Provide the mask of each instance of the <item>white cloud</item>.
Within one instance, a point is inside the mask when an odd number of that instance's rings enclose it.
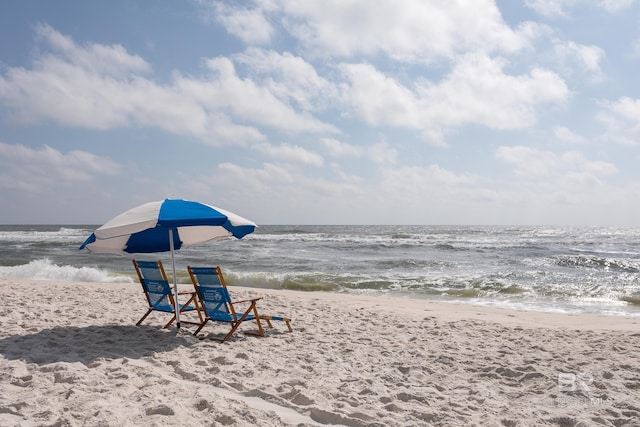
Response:
[[[232,163],[227,162],[219,164],[218,168],[221,172],[229,176],[233,179],[237,179],[242,183],[256,183],[261,184],[259,188],[274,182],[294,182],[294,178],[286,168],[270,163],[264,163],[262,169],[251,169],[242,167]]]
[[[446,213],[460,197],[470,202],[461,203],[466,207],[471,206],[471,201],[482,199],[484,203],[497,197],[490,191],[476,188],[480,178],[469,174],[458,174],[437,165],[422,167],[404,167],[382,168],[379,175],[371,179],[363,180],[356,176],[334,173],[334,180],[315,178],[271,164],[266,164],[261,168],[253,169],[225,163],[210,177],[202,177],[198,182],[210,182],[212,186],[223,186],[229,189],[229,193],[243,195],[233,200],[234,209],[252,211],[259,205],[262,218],[267,223],[294,223],[302,221],[306,223],[378,223],[423,223],[430,220],[445,222],[450,219]]]
[[[289,132],[325,132],[334,133],[339,132],[334,126],[317,120],[309,114],[304,112],[299,113],[287,103],[282,101],[266,87],[260,85],[250,78],[241,78],[236,72],[233,62],[229,58],[219,57],[206,60],[206,66],[214,73],[210,81],[196,81],[192,79],[183,79],[179,84],[182,89],[186,90],[185,80],[188,87],[187,95],[209,109],[222,109],[230,111],[232,115],[244,121],[266,126]]]
[[[580,7],[581,8],[595,7],[603,10],[608,13],[616,13],[628,8],[633,4],[635,0],[525,0],[526,5],[541,15],[549,17],[568,17],[572,9]]]
[[[324,146],[331,156],[339,158],[350,157],[358,157],[362,155],[364,151],[361,147],[346,143],[333,138],[322,138],[321,141],[322,145]]]
[[[400,200],[410,203],[424,204],[424,200],[433,200],[437,196],[455,199],[457,195],[468,192],[479,181],[479,177],[464,173],[458,174],[434,164],[425,167],[417,166],[407,166],[385,169],[382,173],[381,190],[384,197],[395,201],[392,206]],[[444,203],[439,198],[437,204]]]
[[[503,146],[496,150],[496,159],[500,161],[514,166],[515,178],[501,181],[500,203],[518,223],[527,222],[548,223],[589,224],[628,221],[625,209],[610,209],[615,206],[619,207],[626,206],[629,202],[629,193],[637,184],[632,183],[627,187],[610,181],[618,172],[616,165],[609,162],[589,159],[577,151],[569,151],[558,153],[531,147],[518,146],[510,147]]]
[[[557,156],[551,152],[541,151],[534,148],[523,146],[507,147],[503,146],[498,148],[496,152],[496,158],[501,161],[515,165],[517,174],[535,177],[545,177],[549,176],[551,172],[557,168],[558,162]]]
[[[615,206],[619,201],[628,199],[628,190],[606,184],[602,179],[616,173],[615,167],[605,162],[592,161],[573,151],[560,154],[549,153],[553,161],[546,176],[521,176],[524,180],[497,181],[465,172],[456,172],[436,164],[424,166],[397,166],[379,169],[379,174],[364,180],[356,176],[335,172],[332,180],[310,177],[302,171],[267,163],[260,168],[250,168],[228,163],[222,165],[210,176],[197,179],[205,187],[210,186],[211,190],[203,190],[203,194],[209,194],[217,188],[225,188],[228,195],[224,201],[239,211],[258,212],[263,223],[402,223],[487,223],[491,224],[508,222],[523,223],[588,223],[599,220],[600,206]],[[548,152],[532,150],[529,155],[513,156],[520,162],[525,163]]]
[[[562,17],[566,16],[565,8],[575,3],[577,0],[525,0],[526,6],[534,10],[538,13],[544,16],[553,17]]]
[[[264,44],[274,39],[275,23],[281,25],[301,46],[303,50],[322,57],[331,56],[345,57],[385,55],[395,60],[419,63],[429,63],[470,51],[495,52],[515,52],[529,46],[539,33],[538,25],[532,22],[523,22],[515,31],[503,21],[500,11],[493,0],[464,0],[452,2],[428,2],[420,0],[405,0],[400,7],[395,0],[379,0],[373,4],[366,0],[307,2],[294,2],[286,0],[254,0],[251,8],[245,6],[233,6],[219,2],[209,3],[210,8],[229,33],[248,43]]]
[[[24,124],[51,120],[66,126],[103,130],[121,127],[144,126],[157,127],[176,134],[192,136],[212,144],[263,141],[265,136],[254,126],[261,125],[287,132],[339,132],[334,126],[322,122],[305,112],[299,113],[275,93],[248,78],[241,78],[236,74],[232,61],[226,58],[207,59],[206,65],[213,74],[206,79],[181,76],[176,72],[172,85],[162,86],[135,73],[148,71],[150,67],[137,56],[127,54],[121,46],[112,47],[93,45],[86,47],[76,45],[71,39],[48,27],[40,27],[39,36],[48,45],[55,46],[54,52],[40,54],[34,62],[32,69],[9,68],[4,76],[0,76],[0,97],[8,108],[14,120]],[[244,124],[238,124],[233,120],[240,120]]]
[[[352,107],[355,114],[369,124],[376,125],[388,124],[393,126],[414,127],[419,118],[418,100],[416,95],[411,90],[392,78],[385,75],[370,64],[344,64],[339,67],[350,84],[343,93],[343,102]]]
[[[240,76],[231,58],[220,57],[204,60],[210,75],[200,78],[175,74],[171,85],[160,85],[135,73],[149,71],[150,67],[138,56],[130,55],[120,46],[79,46],[69,38],[48,27],[42,27],[38,35],[45,43],[55,47],[55,51],[38,56],[32,69],[10,68],[0,80],[0,96],[10,108],[13,118],[24,123],[52,120],[67,126],[104,130],[119,127],[146,126],[157,127],[176,134],[193,136],[211,144],[233,143],[238,145],[266,140],[259,126],[286,132],[340,133],[339,129],[314,117],[311,112],[336,103],[339,86],[343,101],[356,118],[376,126],[392,126],[417,130],[436,144],[444,144],[443,138],[450,127],[477,124],[499,129],[525,127],[535,122],[537,104],[563,100],[567,90],[563,82],[551,72],[534,68],[529,75],[513,76],[504,73],[505,62],[480,55],[466,55],[456,61],[451,73],[440,83],[416,82],[410,87],[366,64],[342,64],[340,68],[348,83],[332,83],[321,77],[310,63],[289,53],[280,53],[252,48],[233,57],[238,64],[248,67],[252,73]],[[54,101],[57,108],[48,108]]]
[[[496,151],[496,159],[514,165],[516,174],[536,179],[545,178],[557,179],[562,177],[573,181],[578,176],[580,181],[587,181],[600,184],[600,178],[616,174],[618,171],[615,165],[607,162],[587,160],[581,153],[573,151],[566,152],[560,155],[553,152],[540,150],[532,147],[518,146],[511,147],[501,146]]]
[[[299,164],[305,164],[319,167],[324,165],[324,160],[322,156],[314,152],[308,150],[301,147],[287,144],[282,144],[277,146],[265,143],[263,144],[259,144],[254,147],[266,155],[279,161],[292,162]]]
[[[514,31],[504,22],[494,0],[467,0],[452,2],[430,2],[419,0],[403,0],[401,8],[395,0],[383,0],[372,3],[366,0],[349,1],[331,0],[319,2],[300,2],[276,1],[269,3],[274,6],[269,12],[276,10],[284,15],[282,19],[286,28],[303,45],[322,55],[349,57],[361,55],[374,56],[381,53],[395,60],[414,62],[430,62],[443,58],[451,58],[468,51],[501,52],[515,52],[528,45],[535,32],[531,23],[525,23],[519,31]]]
[[[335,85],[319,75],[314,67],[304,59],[287,52],[281,53],[254,48],[249,48],[245,52],[232,56],[235,62],[249,67],[253,79],[257,81],[259,76],[264,77],[258,83],[280,100],[286,103],[293,103],[300,108],[307,111],[319,110],[327,106],[327,100],[335,97],[336,90]]]
[[[332,181],[320,178],[311,177],[299,171],[294,172],[282,166],[266,163],[260,168],[249,168],[230,163],[224,163],[210,176],[197,179],[202,183],[210,183],[212,188],[225,188],[230,196],[224,201],[240,212],[259,210],[262,221],[266,223],[285,224],[299,223],[301,217],[307,223],[342,223],[346,211],[355,211],[363,197],[363,189],[351,182]]]
[[[396,163],[398,154],[397,149],[386,142],[382,140],[374,144],[362,146],[358,146],[342,142],[332,138],[324,138],[320,140],[322,144],[331,156],[338,159],[355,158],[360,158],[367,159],[378,165],[391,164]]]
[[[154,126],[178,134],[186,134],[205,139],[212,135],[229,133],[259,139],[261,134],[244,127],[244,132],[240,132],[241,126],[236,125],[231,133],[229,120],[222,114],[204,108],[175,87],[162,86],[134,73],[146,69],[136,56],[128,55],[119,47],[115,48],[90,46],[82,47],[74,44],[72,40],[47,27],[40,35],[53,45],[62,47],[63,52],[44,53],[37,57],[32,69],[9,68],[4,77],[0,77],[0,97],[9,108],[14,120],[23,123],[53,121],[65,126],[102,130],[133,126]],[[102,66],[102,62],[110,64]]]
[[[570,151],[562,154],[560,158],[563,165],[566,169],[592,174],[595,176],[608,176],[616,174],[618,170],[615,165],[607,162],[589,160],[579,153],[574,151]]]
[[[626,9],[632,6],[635,0],[597,0],[596,2],[597,6],[601,8],[610,13],[615,13]]]
[[[194,135],[206,143],[215,146],[227,144],[232,144],[238,146],[246,146],[251,142],[265,141],[266,137],[255,127],[242,125],[235,123],[227,114],[219,112],[212,112],[208,114],[201,127],[192,129],[197,131]],[[184,132],[176,129],[175,133],[190,133],[190,129]]]
[[[446,77],[440,83],[420,82],[412,88],[407,87],[391,77],[385,75],[369,64],[344,64],[340,67],[350,84],[343,93],[345,104],[349,105],[353,114],[372,125],[381,126],[386,125],[419,130],[432,138],[431,143],[443,145],[441,137],[450,127],[476,124],[498,129],[514,129],[527,127],[536,123],[536,109],[543,104],[562,102],[568,95],[568,90],[563,80],[553,73],[542,69],[533,69],[529,75],[512,76],[504,73],[505,61],[492,59],[485,56],[467,55],[460,60]]]
[[[570,41],[568,42],[555,42],[555,51],[561,65],[570,70],[576,66],[579,72],[583,72],[588,75],[591,81],[595,82],[599,82],[603,79],[604,74],[601,68],[600,64],[604,59],[606,55],[605,50],[597,46],[587,46]]]
[[[506,61],[481,56],[469,55],[457,64],[449,75],[440,85],[423,87],[423,99],[429,101],[432,109],[443,103],[446,108],[439,108],[433,113],[434,118],[452,124],[481,124],[498,129],[516,129],[530,126],[536,123],[536,108],[544,104],[563,102],[568,95],[568,89],[564,81],[553,72],[535,67],[528,75],[509,75],[504,72]]]
[[[379,187],[371,190],[370,198],[374,200],[379,199],[380,203],[376,208],[382,217],[395,218],[406,223],[443,223],[448,224],[452,223],[452,212],[458,218],[468,217],[473,223],[483,222],[482,215],[479,211],[483,205],[495,203],[496,195],[492,190],[485,189],[479,186],[482,180],[480,177],[467,173],[457,173],[435,164],[426,166],[400,166],[383,170]]]
[[[385,141],[381,141],[367,148],[366,151],[367,156],[371,158],[372,161],[380,165],[385,164],[395,164],[397,159],[397,149],[386,142]]]
[[[566,127],[561,126],[557,126],[553,128],[553,133],[556,139],[564,143],[569,144],[573,144],[578,145],[587,143],[587,139],[582,136],[575,133]]]
[[[602,101],[601,104],[603,108],[597,115],[598,120],[604,124],[606,128],[606,132],[604,139],[618,143],[629,145],[637,145],[640,141],[640,99],[633,99],[629,97],[623,97],[615,101]]]
[[[123,46],[119,45],[108,46],[96,44],[88,44],[84,46],[78,46],[71,38],[60,33],[48,25],[40,24],[35,26],[36,38],[44,44],[49,46],[54,53],[58,53],[70,63],[74,64],[83,69],[115,77],[122,77],[132,72],[139,73],[147,73],[151,71],[151,65],[138,55],[130,55]],[[49,59],[49,55],[45,54],[41,59],[45,60]]]
[[[122,166],[107,157],[100,157],[85,151],[76,150],[65,153],[46,145],[39,149],[34,149],[21,145],[13,145],[0,142],[0,164],[3,171],[0,175],[0,186],[12,190],[20,190],[39,193],[58,186],[90,181],[99,175],[117,175],[122,173]]]
[[[274,32],[273,28],[261,11],[256,9],[248,9],[244,7],[234,7],[228,4],[216,1],[213,5],[216,19],[224,26],[227,31],[240,39],[247,44],[268,44],[273,36]]]

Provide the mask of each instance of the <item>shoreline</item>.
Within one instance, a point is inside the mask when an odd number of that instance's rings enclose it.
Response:
[[[538,311],[546,313],[589,314],[599,315],[640,317],[640,298],[632,287],[623,291],[615,285],[610,294],[605,295],[598,291],[595,295],[583,295],[579,292],[561,293],[555,296],[545,296],[545,289],[540,289],[530,294],[526,292],[501,292],[484,294],[474,287],[464,290],[435,290],[427,288],[405,289],[394,289],[383,287],[361,288],[348,286],[343,288],[324,276],[317,285],[312,278],[308,283],[304,277],[297,278],[294,274],[290,283],[286,279],[280,278],[272,282],[269,273],[238,273],[231,269],[225,271],[228,285],[253,287],[257,289],[296,290],[304,292],[322,292],[357,295],[387,296],[422,300],[432,302],[441,302],[529,311]],[[137,282],[137,278],[130,265],[129,259],[120,269],[113,270],[104,265],[97,267],[78,266],[52,263],[48,258],[39,258],[28,263],[11,267],[0,267],[0,277],[31,280],[110,283],[125,282]],[[179,281],[185,283],[190,281],[184,266],[177,271]],[[621,283],[631,279],[627,276]],[[576,277],[577,283],[582,283]]]
[[[0,310],[0,423],[4,425],[211,425],[346,425],[351,426],[424,425],[463,426],[467,425],[550,426],[578,425],[637,425],[640,413],[640,317],[551,313],[392,297],[233,287],[229,289],[234,299],[262,296],[258,304],[261,313],[292,317],[293,334],[277,321],[264,339],[237,334],[227,344],[195,339],[188,333],[189,328],[161,330],[167,317],[154,313],[139,327],[134,326],[146,308],[139,283],[86,283],[0,278],[0,288],[6,300]],[[208,324],[202,332],[224,332],[227,326]]]
[[[268,295],[281,296],[296,300],[308,300],[342,305],[346,307],[372,306],[389,313],[396,313],[400,311],[404,315],[410,315],[418,318],[427,314],[438,316],[441,320],[454,321],[478,319],[505,325],[517,325],[525,327],[534,327],[634,331],[640,331],[640,316],[611,314],[551,312],[534,309],[529,310],[523,309],[491,306],[479,304],[392,295],[370,295],[350,293],[326,292],[315,292],[230,285],[228,289],[247,294],[264,296]],[[115,290],[140,292],[140,305],[144,303],[138,280],[132,283],[118,282],[73,282],[39,279],[5,278],[0,277],[0,286],[9,283],[31,283],[43,285],[111,288]],[[185,291],[194,289],[191,284],[179,283],[179,290]]]

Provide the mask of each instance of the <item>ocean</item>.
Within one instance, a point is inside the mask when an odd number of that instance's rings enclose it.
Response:
[[[204,244],[181,250],[175,254],[180,283],[189,283],[186,266],[221,266],[229,284],[261,288],[275,288],[318,292],[355,293],[379,296],[396,296],[552,312],[591,313],[640,316],[640,227],[438,226],[363,226],[264,225],[241,240],[231,239]],[[7,277],[90,282],[136,282],[131,259],[162,260],[168,273],[171,268],[169,253],[115,256],[78,251],[78,247],[97,226],[91,225],[0,225],[0,277]]]

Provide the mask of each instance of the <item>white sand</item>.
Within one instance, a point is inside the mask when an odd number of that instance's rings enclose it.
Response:
[[[153,313],[142,327],[133,326],[145,309],[139,284],[64,283],[0,278],[0,426],[171,426],[250,425],[447,426],[489,425],[494,426],[640,426],[640,318],[550,314],[493,309],[407,299],[231,288],[233,297],[265,296],[260,305],[264,313],[292,316],[293,334],[280,323],[264,339],[237,334],[228,344],[192,339],[186,332],[191,328],[161,330],[167,316]],[[223,333],[226,325],[211,324],[203,331]]]

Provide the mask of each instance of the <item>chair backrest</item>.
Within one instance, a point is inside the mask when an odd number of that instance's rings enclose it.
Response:
[[[196,290],[206,312],[207,316],[213,320],[225,321],[236,320],[236,314],[220,268],[218,267],[213,268],[209,267],[194,267],[188,266],[188,270]]]
[[[151,307],[156,307],[162,305],[173,305],[173,295],[166,274],[162,265],[161,261],[140,261],[132,260],[145,294]]]

